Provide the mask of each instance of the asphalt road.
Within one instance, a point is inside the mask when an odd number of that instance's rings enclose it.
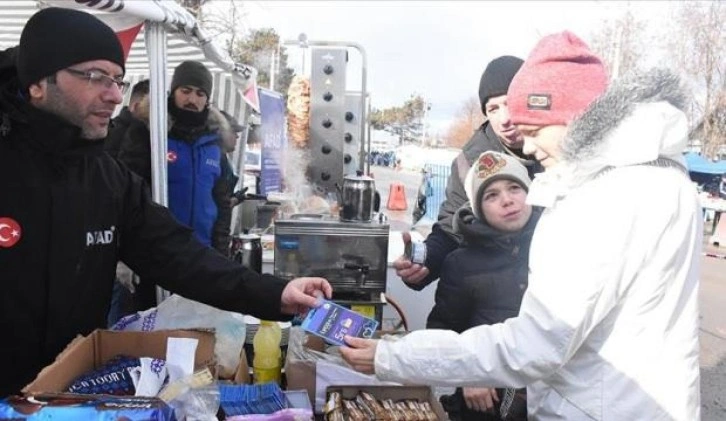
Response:
[[[701,361],[701,397],[703,421],[719,421],[726,420],[726,352],[726,259],[704,256],[702,260],[700,294],[701,325],[700,329]],[[413,205],[421,178],[419,173],[408,172],[373,166],[371,170],[376,181],[376,186],[381,194],[381,208],[389,217],[392,229],[399,230],[406,230],[411,228]],[[408,208],[404,211],[389,211],[385,209],[390,189],[390,184],[395,182],[404,183]],[[726,247],[717,248],[706,244],[709,235],[705,235],[704,251],[726,256]],[[427,235],[429,227],[418,225],[415,229]],[[711,224],[704,224],[710,228]]]

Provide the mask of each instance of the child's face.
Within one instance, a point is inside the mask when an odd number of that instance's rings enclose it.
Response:
[[[495,181],[488,185],[483,192],[480,206],[486,222],[494,228],[501,231],[508,232],[516,232],[521,230],[529,220],[532,210],[531,206],[526,204],[527,191],[520,184],[514,181],[505,179]]]
[[[561,150],[560,145],[566,134],[567,130],[567,126],[561,125],[539,126],[531,125],[517,125],[524,138],[523,153],[533,156],[546,169],[550,168],[556,164],[561,159]]]

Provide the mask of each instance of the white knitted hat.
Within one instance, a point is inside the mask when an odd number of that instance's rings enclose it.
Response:
[[[526,167],[522,164],[514,157],[501,153],[492,151],[488,151],[481,154],[469,170],[466,177],[464,186],[468,200],[471,204],[474,215],[480,220],[484,220],[481,210],[480,202],[484,191],[487,186],[496,180],[507,179],[520,183],[527,191],[531,182]]]

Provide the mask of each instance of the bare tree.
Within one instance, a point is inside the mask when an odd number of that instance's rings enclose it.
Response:
[[[205,29],[210,38],[214,40],[218,38],[222,39],[226,52],[232,56],[234,47],[247,31],[243,19],[247,14],[241,1],[235,0],[218,0],[214,2],[215,8],[211,7],[212,2],[207,0],[206,4],[210,7],[203,7],[198,17],[201,24]]]
[[[202,7],[208,0],[177,0],[177,2],[193,15],[199,19]]]
[[[683,2],[676,10],[673,33],[678,35],[669,37],[670,60],[677,65],[680,70],[691,77],[694,85],[694,115],[690,116],[697,122],[696,127],[702,127],[695,134],[699,137],[702,144],[702,153],[706,156],[714,158],[726,142],[726,121],[724,117],[726,105],[726,29],[724,25],[726,21],[726,4],[720,0],[710,2]]]
[[[485,120],[484,116],[481,109],[481,105],[477,97],[471,97],[463,103],[454,121],[449,127],[444,136],[444,142],[447,146],[460,148],[466,144],[474,132]]]
[[[600,30],[592,36],[591,48],[604,60],[610,76],[613,80],[640,67],[640,61],[645,52],[644,45],[646,25],[643,21],[636,19],[628,4],[627,8],[622,15],[604,24]]]

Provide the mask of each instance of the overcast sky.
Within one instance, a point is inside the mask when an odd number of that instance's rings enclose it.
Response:
[[[491,59],[507,54],[525,58],[541,36],[567,29],[573,31],[588,42],[593,32],[607,19],[620,15],[627,6],[653,26],[667,25],[668,2],[624,1],[387,1],[256,1],[243,1],[245,12],[244,24],[249,28],[274,27],[284,40],[295,40],[301,32],[314,41],[346,41],[361,44],[367,52],[368,87],[374,107],[381,108],[400,105],[413,93],[419,93],[432,104],[428,122],[433,131],[444,130],[467,98],[477,94],[479,79],[484,68]],[[361,62],[359,54],[352,49],[347,74],[348,90],[359,90]],[[291,66],[301,73],[302,49],[293,46],[289,51]]]

